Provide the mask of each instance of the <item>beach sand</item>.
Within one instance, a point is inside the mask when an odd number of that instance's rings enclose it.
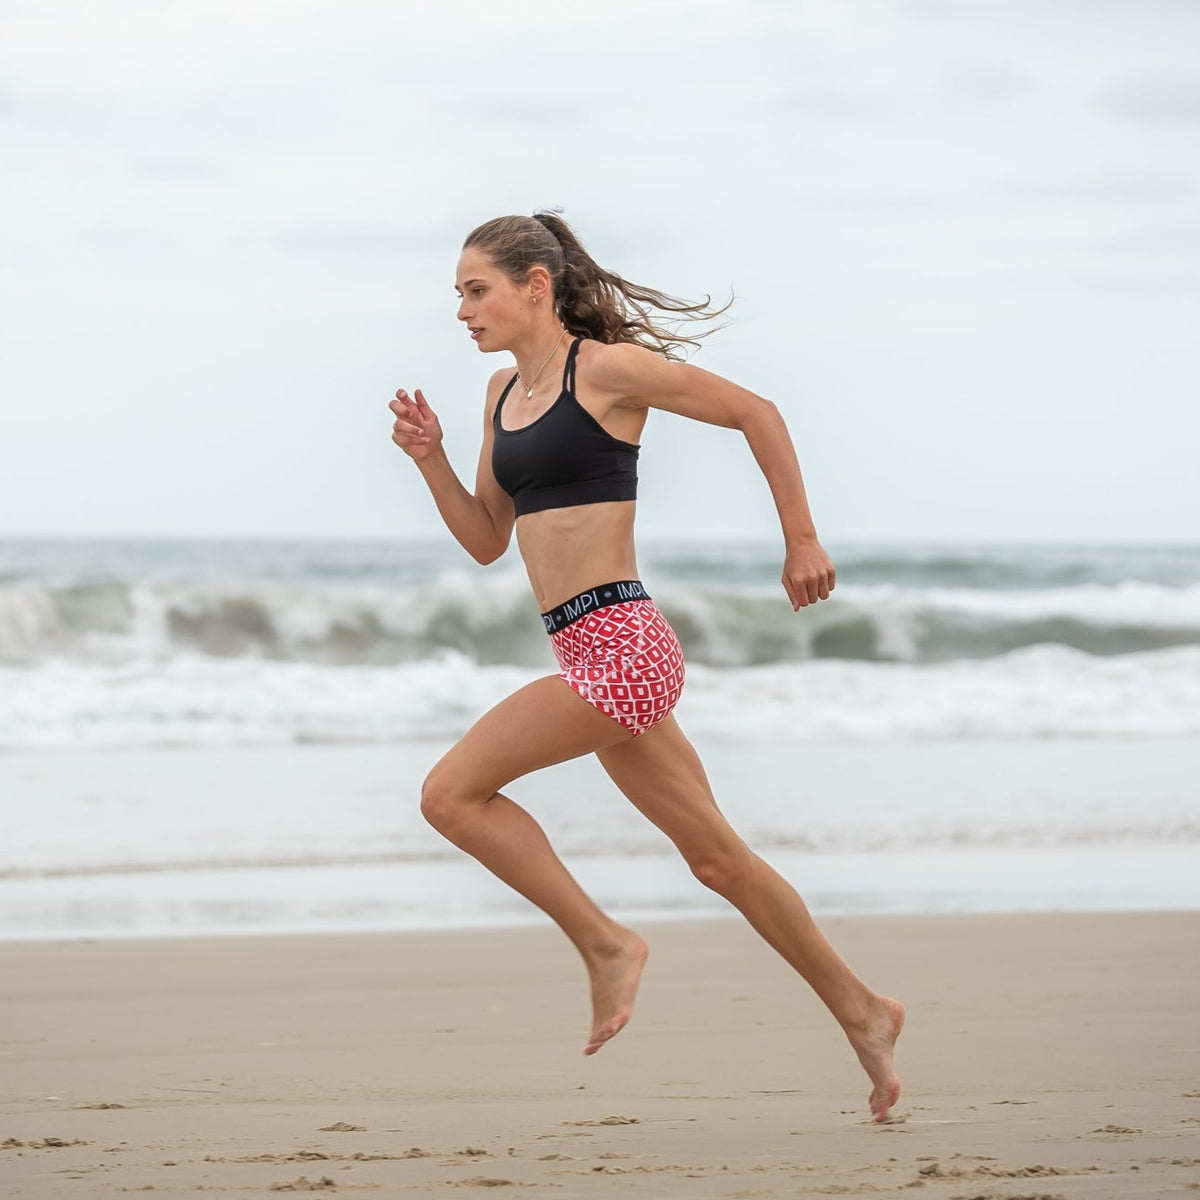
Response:
[[[582,967],[553,928],[301,937],[8,943],[0,952],[0,1197],[38,1200],[140,1193],[250,1197],[290,1191],[437,1197],[499,1186],[546,1197],[786,1197],[908,1191],[939,1198],[1116,1198],[1196,1194],[1200,1180],[1200,913],[827,918],[822,924],[853,965],[875,986],[905,1000],[910,1012],[897,1063],[906,1087],[891,1124],[873,1125],[865,1106],[868,1084],[831,1019],[803,984],[736,919],[647,925],[653,951],[635,1021],[593,1059],[581,1055],[589,1018]]]

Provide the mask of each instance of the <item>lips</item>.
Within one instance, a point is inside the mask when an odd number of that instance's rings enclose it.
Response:
[[[478,340],[484,331],[482,327],[468,327],[471,336],[473,340]]]

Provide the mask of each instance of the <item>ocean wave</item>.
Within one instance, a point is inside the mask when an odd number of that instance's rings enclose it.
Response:
[[[533,666],[545,657],[545,637],[525,581],[517,572],[501,571],[487,579],[447,570],[426,585],[399,589],[346,585],[329,588],[310,581],[218,583],[154,581],[48,582],[25,579],[0,585],[0,662],[17,666],[62,661],[112,665],[167,661],[180,656],[353,666],[391,666],[460,653],[480,665]],[[1094,655],[1119,655],[1200,643],[1200,584],[1176,586],[1132,581],[1029,591],[844,584],[830,600],[793,614],[778,584],[690,586],[677,580],[654,586],[653,594],[678,632],[689,661],[706,666],[737,667],[815,659],[926,663],[999,656],[1027,646],[1056,644]]]
[[[544,661],[536,668],[504,664],[481,665],[459,652],[392,666],[338,666],[248,658],[178,655],[163,663],[99,664],[52,660],[35,667],[0,667],[0,748],[273,745],[304,743],[381,743],[457,737],[485,710],[553,665],[543,645]],[[794,741],[1107,736],[1122,737],[1175,737],[1200,735],[1200,646],[1104,657],[1055,646],[1038,646],[987,659],[924,663],[874,663],[828,659],[733,668],[692,664],[678,714],[687,729],[713,737]]]

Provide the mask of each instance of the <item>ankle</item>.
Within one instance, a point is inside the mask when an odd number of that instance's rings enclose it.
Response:
[[[621,926],[614,924],[610,927],[601,931],[584,946],[580,946],[580,953],[589,966],[605,963],[627,954],[640,940],[636,934]]]
[[[839,1010],[837,1019],[847,1035],[853,1037],[867,1034],[874,1028],[883,1005],[883,998],[872,992],[867,991],[848,1000]]]

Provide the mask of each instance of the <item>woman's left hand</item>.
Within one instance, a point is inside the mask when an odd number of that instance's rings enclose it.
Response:
[[[792,547],[786,553],[782,582],[795,611],[802,607],[828,598],[836,583],[836,572],[830,557],[815,539]]]

